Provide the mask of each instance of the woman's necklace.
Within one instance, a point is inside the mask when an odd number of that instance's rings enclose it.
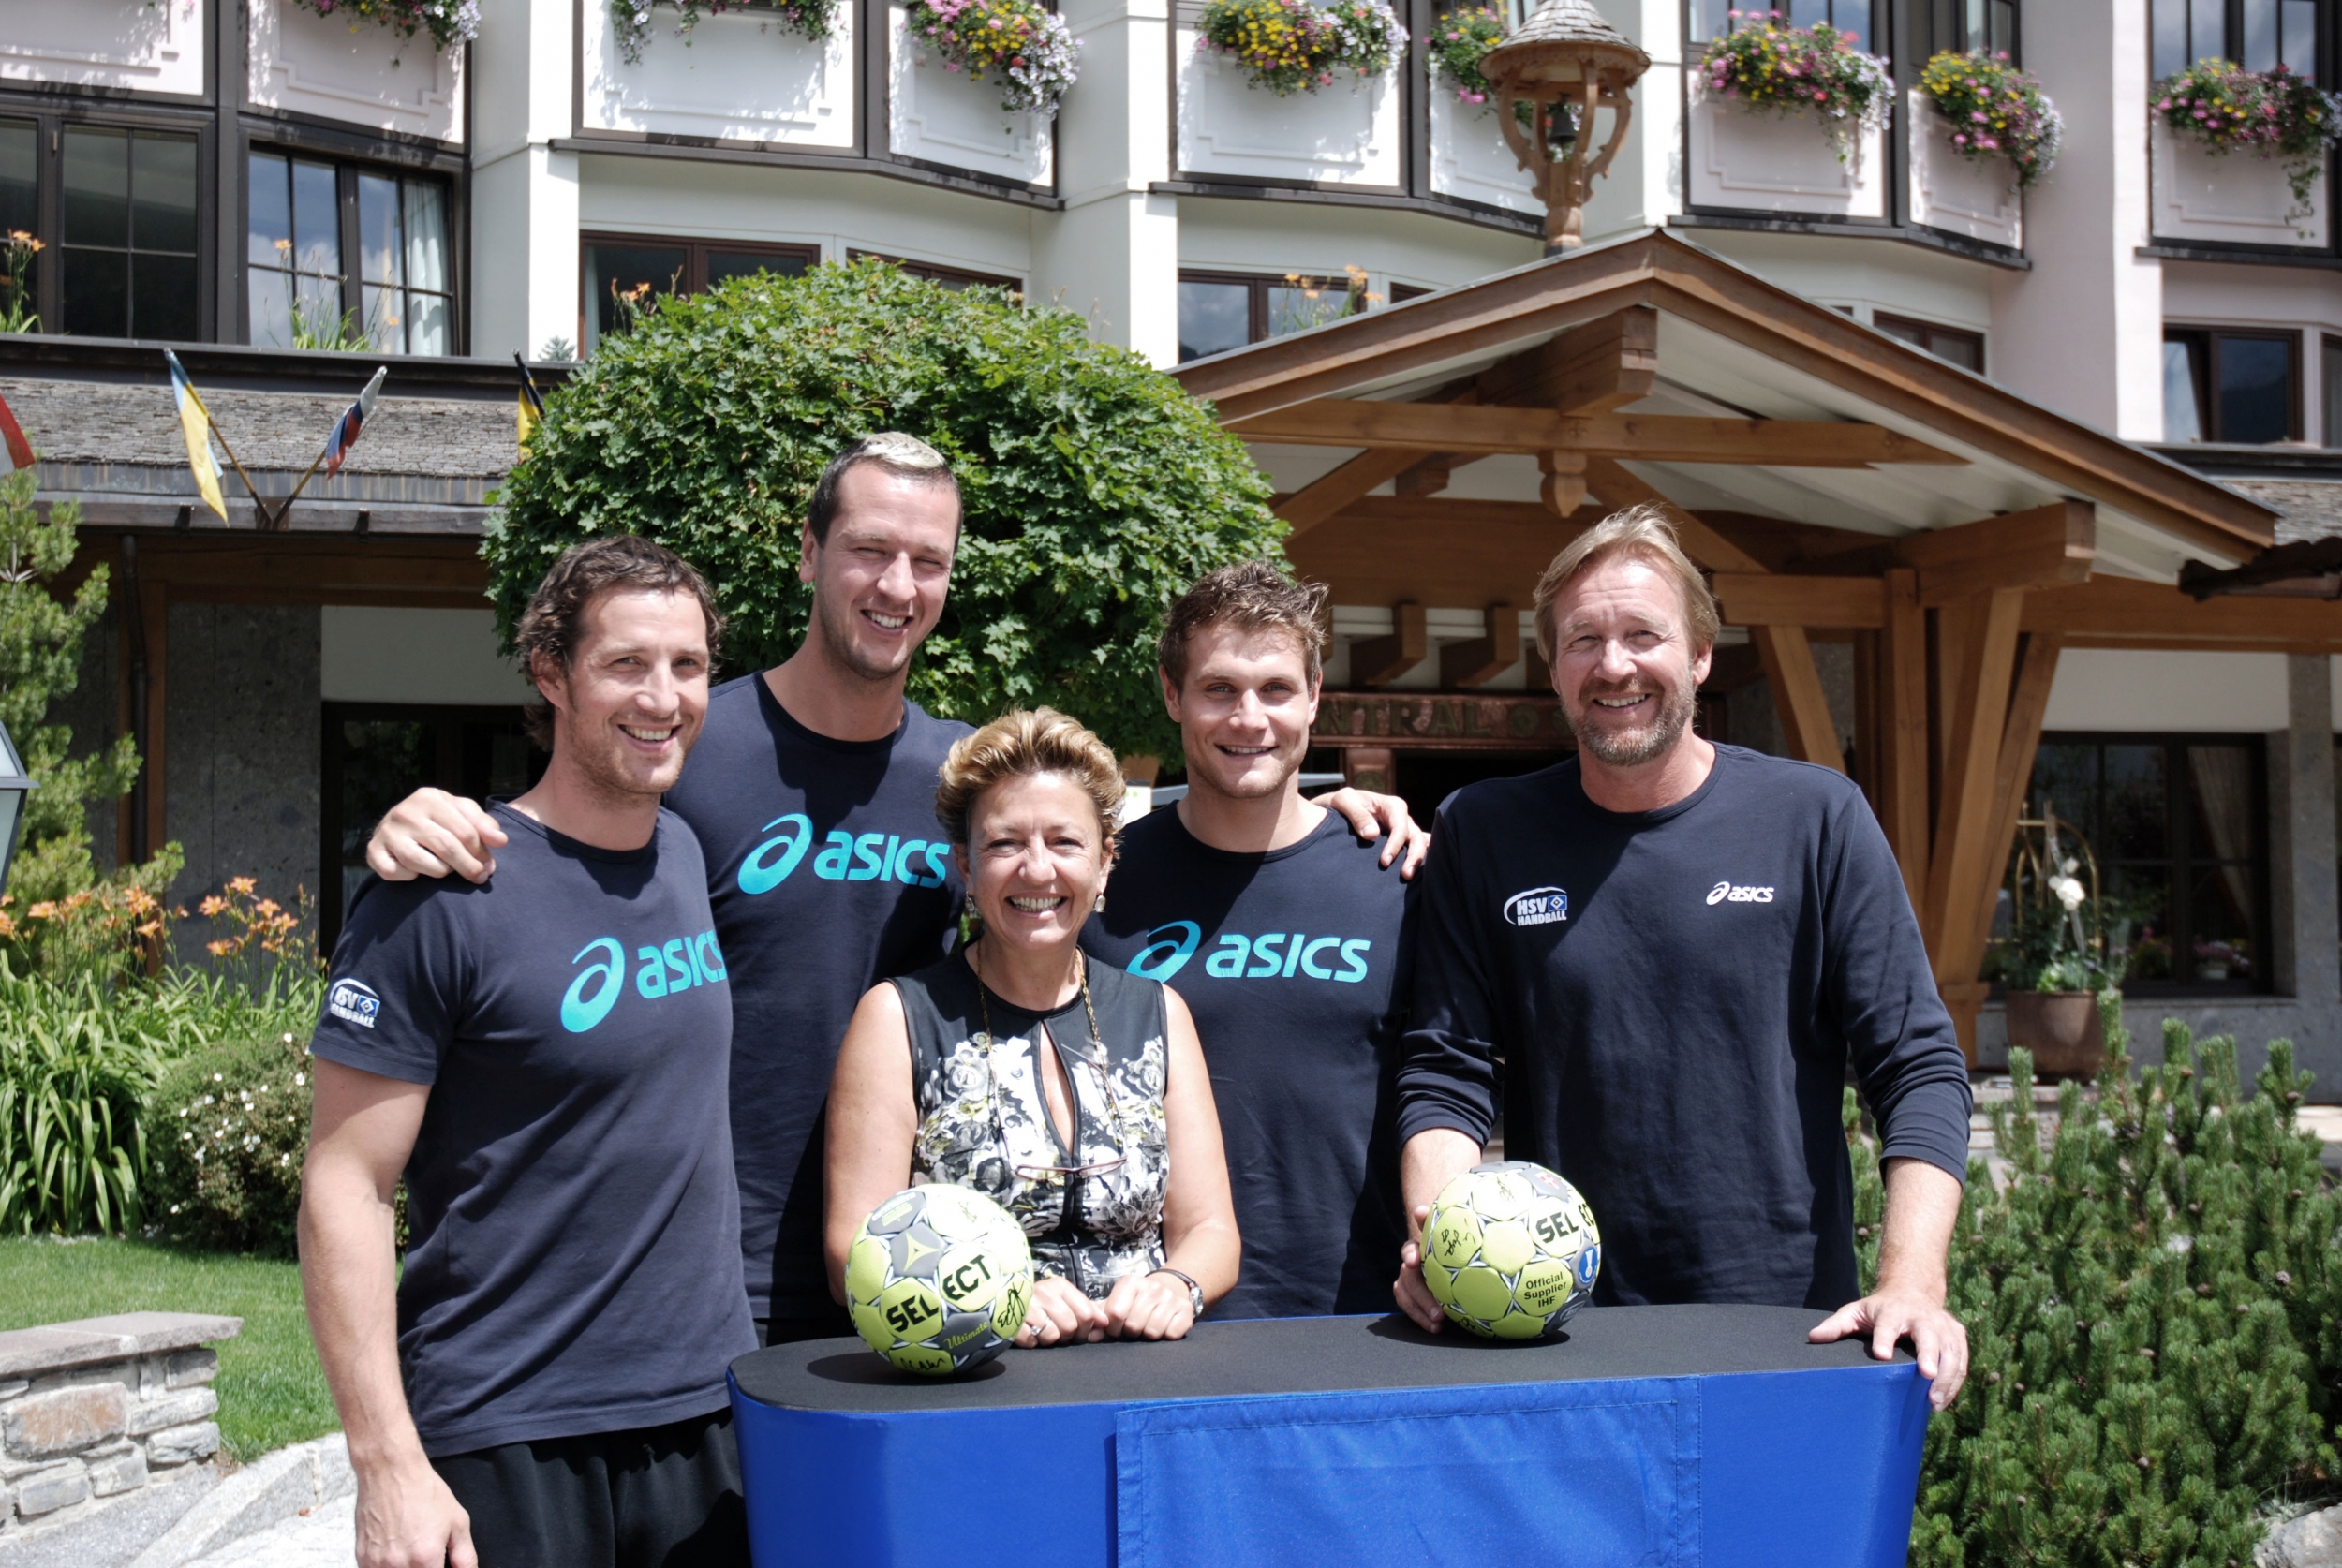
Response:
[[[988,992],[984,983],[981,967],[981,938],[969,948],[971,966],[978,982],[980,1015],[983,1032],[978,1043],[989,1053],[995,1042],[988,1013]],[[1087,972],[1088,967],[1087,955],[1077,951],[1079,989],[1090,1032],[1092,1044],[1099,1057],[1104,1058],[1105,1046],[1091,999]]]

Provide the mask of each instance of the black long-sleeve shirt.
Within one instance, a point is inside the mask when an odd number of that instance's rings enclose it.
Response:
[[[1848,1060],[1883,1132],[1883,1156],[1918,1158],[1964,1178],[1972,1093],[1893,855],[1859,790],[1843,775],[1721,746],[1710,777],[1689,798],[1650,814],[1613,814],[1586,797],[1575,759],[1536,774],[1469,786],[1442,806],[1425,875],[1412,1028],[1400,1077],[1400,1137],[1445,1127],[1486,1141],[1502,1115],[1506,1155],[1556,1168],[1587,1197],[1605,1242],[1598,1303],[1741,1302],[1835,1309],[1859,1295],[1852,1241],[1852,1178],[1839,1109]]]

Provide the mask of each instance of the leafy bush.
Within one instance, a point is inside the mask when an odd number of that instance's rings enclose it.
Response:
[[[983,82],[989,73],[1004,81],[1001,108],[1009,112],[1054,113],[1060,97],[1077,80],[1080,46],[1063,19],[1030,0],[911,0],[906,14],[906,30],[941,54],[948,71],[968,71],[972,81]]]
[[[2342,1206],[2318,1166],[2319,1141],[2294,1123],[2310,1078],[2294,1072],[2291,1043],[2275,1042],[2250,1094],[2242,1089],[2232,1040],[2196,1041],[2182,1024],[2164,1024],[2163,1064],[2132,1079],[2127,1034],[2110,1020],[2108,1066],[2093,1101],[2073,1082],[2061,1087],[2056,1132],[2045,1144],[2033,1107],[2029,1054],[2011,1052],[2014,1102],[1993,1112],[1996,1141],[2010,1168],[1999,1186],[1974,1161],[1951,1259],[1949,1308],[1968,1326],[1971,1378],[1957,1404],[1929,1426],[1910,1561],[1923,1568],[2085,1564],[2207,1568],[2250,1563],[2267,1521],[2256,1512],[2274,1495],[2327,1491],[2335,1473],[2333,1424],[2342,1395]],[[1874,1277],[1883,1204],[1872,1144],[1856,1138],[1858,1240],[1866,1281]]]
[[[2003,157],[2013,167],[2018,188],[2031,187],[2051,170],[2062,138],[2062,117],[2034,78],[2011,65],[2007,55],[1944,52],[1928,60],[1920,86],[1950,126],[1949,141],[1956,152],[1972,162]]]
[[[143,1020],[117,1013],[102,987],[86,977],[67,986],[16,975],[0,957],[0,1231],[121,1231],[141,1217],[146,1146],[140,1106],[171,1057],[171,1041]]]
[[[2216,156],[2245,149],[2263,158],[2282,157],[2294,200],[2303,208],[2295,216],[2307,216],[2314,185],[2324,170],[2327,151],[2342,135],[2342,100],[2280,65],[2267,73],[2250,71],[2224,60],[2205,59],[2157,85],[2156,111],[2171,133],[2196,141]]]
[[[1198,52],[1224,54],[1237,60],[1256,86],[1267,87],[1281,96],[1333,84],[1336,67],[1347,67],[1364,77],[1386,72],[1409,39],[1394,10],[1381,0],[1338,0],[1324,6],[1310,0],[1209,0],[1203,11],[1197,42]]]
[[[1786,25],[1781,12],[1729,11],[1734,29],[1710,42],[1696,74],[1702,92],[1738,103],[1748,111],[1782,114],[1810,112],[1822,121],[1843,163],[1852,158],[1857,131],[1885,124],[1894,90],[1886,61],[1857,49],[1857,37],[1822,21],[1804,30]]]
[[[1493,86],[1479,69],[1481,59],[1505,37],[1504,21],[1498,12],[1485,6],[1447,12],[1437,18],[1429,42],[1433,67],[1446,77],[1459,100],[1471,106],[1487,104]]]
[[[225,1040],[197,1052],[167,1072],[149,1101],[153,1135],[150,1214],[164,1238],[236,1251],[294,1256],[302,1167],[312,1098],[304,1033],[289,1031],[277,1035]]]
[[[910,694],[933,712],[982,721],[1009,706],[1047,702],[1077,715],[1120,751],[1175,755],[1176,738],[1152,686],[1155,632],[1162,610],[1203,570],[1277,551],[1283,529],[1264,506],[1270,492],[1236,437],[1217,428],[1208,408],[1131,351],[1092,342],[1080,317],[1052,309],[1022,309],[998,289],[948,290],[871,259],[782,279],[768,274],[731,281],[701,296],[661,302],[632,334],[610,341],[549,403],[527,458],[513,470],[483,547],[505,635],[558,552],[583,539],[629,529],[660,540],[708,573],[730,617],[725,657],[734,669],[778,662],[803,636],[810,598],[795,572],[804,508],[822,468],[848,440],[897,427],[932,442],[951,459],[962,483],[966,520],[947,607],[911,673]]]

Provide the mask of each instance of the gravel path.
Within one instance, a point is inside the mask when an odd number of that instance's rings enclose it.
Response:
[[[349,1568],[354,1561],[354,1496],[334,1500],[185,1563],[183,1568]]]

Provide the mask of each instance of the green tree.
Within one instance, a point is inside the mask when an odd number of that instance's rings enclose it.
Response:
[[[1200,573],[1236,560],[1277,553],[1284,528],[1266,508],[1270,487],[1205,407],[1132,352],[1091,341],[1080,318],[1057,309],[1026,309],[1000,289],[952,291],[868,261],[734,280],[701,297],[661,300],[632,333],[610,340],[552,400],[527,457],[511,475],[483,549],[506,636],[538,580],[563,548],[590,536],[631,530],[673,547],[709,574],[731,619],[725,662],[735,671],[779,661],[804,635],[810,596],[797,579],[800,521],[821,468],[852,438],[889,427],[919,436],[948,454],[962,482],[966,522],[944,616],[912,668],[910,694],[931,711],[980,722],[1008,706],[1049,703],[1081,717],[1120,752],[1177,753],[1152,681],[1159,614]]]
[[[2318,1163],[2320,1143],[2295,1122],[2310,1078],[2294,1071],[2292,1043],[2277,1041],[2250,1091],[2242,1084],[2232,1039],[2196,1041],[2182,1024],[2165,1023],[2162,1063],[2133,1077],[2118,1008],[2109,1008],[2110,1064],[2093,1099],[2072,1081],[2061,1086],[2055,1132],[2047,1139],[2033,1108],[2029,1054],[2011,1052],[2012,1102],[1994,1109],[1996,1146],[2009,1167],[1996,1186],[1982,1161],[1973,1161],[1951,1261],[1949,1304],[1970,1333],[1972,1376],[1957,1405],[1929,1427],[1910,1558],[1922,1568],[2244,1568],[2267,1527],[2267,1501],[2330,1493],[2335,1474],[2335,1419],[2342,1407],[2342,1207]],[[1867,1280],[1874,1277],[1882,1204],[1873,1144],[1855,1132],[1858,1239]]]
[[[108,572],[96,565],[70,598],[59,599],[53,587],[73,558],[80,509],[71,502],[57,503],[44,519],[35,505],[36,472],[28,466],[0,480],[0,717],[37,785],[26,804],[17,856],[9,877],[12,936],[49,967],[97,959],[92,944],[117,954],[157,933],[133,929],[161,916],[155,903],[181,863],[175,844],[147,865],[101,880],[93,863],[86,816],[88,803],[117,798],[130,788],[139,760],[130,736],[119,736],[111,747],[72,757],[70,727],[48,721],[52,705],[78,685],[85,636],[106,608]],[[26,910],[87,893],[94,896],[53,918],[27,922]]]

